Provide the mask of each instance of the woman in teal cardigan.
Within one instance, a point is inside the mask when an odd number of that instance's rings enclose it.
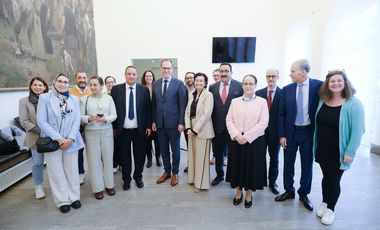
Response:
[[[354,97],[355,91],[343,70],[329,71],[323,84],[320,90],[320,102],[316,114],[313,151],[315,159],[320,165],[323,174],[322,185],[322,194],[323,198],[322,203],[317,211],[317,216],[321,218],[321,223],[327,225],[333,224],[334,218],[334,209],[340,194],[340,181],[344,171],[349,169],[354,159],[356,152],[360,145],[362,136],[365,130],[363,105],[358,98]]]

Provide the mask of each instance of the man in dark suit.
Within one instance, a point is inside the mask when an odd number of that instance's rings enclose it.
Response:
[[[184,115],[186,106],[187,98],[186,90],[183,82],[177,79],[172,76],[173,67],[171,59],[162,59],[160,66],[162,75],[162,79],[158,80],[153,83],[153,93],[152,97],[153,109],[153,119],[152,130],[157,132],[160,145],[160,151],[162,155],[165,172],[160,176],[156,182],[158,184],[162,183],[171,178],[171,186],[176,186],[179,181],[178,175],[180,159],[180,136],[184,129]],[[172,152],[172,164],[170,157],[169,144],[170,144]]]
[[[279,173],[278,167],[280,144],[279,145],[278,122],[278,118],[279,106],[282,90],[278,87],[277,87],[276,83],[279,78],[279,71],[276,69],[268,69],[266,73],[266,80],[268,85],[264,88],[256,91],[256,95],[261,97],[267,100],[268,107],[269,111],[269,123],[267,128],[265,131],[265,136],[266,144],[270,158],[268,178],[269,182],[269,187],[274,194],[279,194],[277,187],[276,181]]]
[[[297,150],[299,150],[301,159],[301,172],[300,187],[298,190],[299,198],[307,209],[313,211],[313,206],[307,196],[310,193],[312,181],[312,169],[313,157],[312,153],[314,124],[314,119],[319,100],[319,90],[322,84],[321,81],[309,78],[310,66],[308,60],[301,59],[294,62],[291,66],[291,71],[290,76],[292,79],[292,83],[284,87],[282,91],[282,98],[280,102],[279,119],[279,129],[280,143],[284,150],[284,172],[283,172],[285,192],[275,198],[275,201],[283,201],[289,199],[294,199],[295,195],[294,180],[294,166]]]
[[[215,168],[217,176],[212,180],[212,186],[216,186],[222,181],[224,180],[223,161],[223,152],[226,142],[229,150],[230,146],[231,140],[226,127],[226,121],[225,121],[231,101],[234,98],[242,96],[243,94],[241,83],[237,81],[232,79],[232,68],[231,64],[227,63],[221,63],[219,70],[221,77],[221,81],[214,84],[209,87],[209,91],[213,94],[214,100],[214,104],[212,116],[213,126],[215,132],[215,136],[212,140],[214,148],[213,149],[215,157]]]
[[[127,191],[130,187],[132,163],[131,150],[131,145],[133,142],[133,154],[135,169],[134,168],[133,178],[135,181],[138,188],[143,188],[144,186],[142,173],[143,171],[145,160],[145,150],[146,138],[150,135],[152,122],[151,117],[151,107],[149,89],[136,82],[137,78],[137,69],[133,66],[128,66],[125,71],[125,75],[126,83],[117,85],[112,88],[111,95],[115,103],[117,114],[117,119],[112,123],[119,142],[120,156],[120,162],[122,170],[123,190]]]

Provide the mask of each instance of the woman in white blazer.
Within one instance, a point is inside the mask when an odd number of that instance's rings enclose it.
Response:
[[[24,144],[25,146],[29,147],[32,154],[32,174],[35,187],[35,195],[36,199],[41,199],[45,197],[43,186],[43,174],[44,154],[37,152],[36,143],[41,131],[37,124],[36,117],[37,106],[40,95],[49,91],[46,81],[39,77],[33,77],[30,82],[29,87],[29,93],[28,97],[21,98],[19,102],[19,115],[21,126],[25,129],[26,133]]]
[[[104,82],[102,78],[98,76],[94,76],[90,78],[89,83],[92,94],[81,98],[80,107],[81,108],[82,122],[85,128],[84,132],[86,143],[86,153],[91,184],[91,188],[96,199],[103,199],[103,192],[105,188],[107,195],[113,196],[115,194],[113,170],[113,156],[114,144],[112,122],[117,118],[115,105],[111,96],[103,93]]]
[[[208,80],[206,74],[202,73],[197,73],[194,78],[195,92],[189,94],[189,98],[185,114],[185,121],[186,131],[189,137],[188,150],[188,183],[194,185],[194,192],[199,192],[210,188],[210,173],[209,158],[211,147],[211,141],[214,136],[213,126],[211,116],[213,108],[213,95],[206,89]]]
[[[69,83],[69,78],[64,74],[59,74],[53,84],[53,90],[49,93],[41,94],[37,108],[37,123],[41,130],[41,137],[49,137],[58,142],[60,147],[57,151],[45,153],[45,159],[47,166],[48,176],[54,200],[56,205],[62,213],[66,213],[70,211],[70,207],[77,209],[81,207],[80,196],[80,189],[78,167],[78,150],[84,147],[82,138],[79,132],[79,128],[81,120],[79,101],[77,97],[70,95],[68,91]]]

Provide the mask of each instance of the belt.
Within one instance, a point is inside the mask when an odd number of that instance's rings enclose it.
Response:
[[[123,130],[130,131],[137,130],[139,128],[123,128]]]
[[[311,127],[311,125],[299,126],[295,125],[294,128],[295,126],[295,130],[302,130],[307,129]]]

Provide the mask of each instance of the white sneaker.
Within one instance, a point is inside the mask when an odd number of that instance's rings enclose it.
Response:
[[[223,161],[224,165],[224,166],[228,166],[227,165],[228,158],[226,157],[224,157],[224,163]]]
[[[331,225],[333,222],[335,217],[334,212],[330,209],[326,209],[326,210],[323,215],[321,219],[321,223],[325,225]]]
[[[113,172],[114,174],[117,173],[118,169],[118,167],[114,167],[116,168],[113,168]]]
[[[321,218],[322,218],[323,215],[327,209],[327,204],[323,202],[322,202],[318,209],[317,208],[317,212],[316,215]]]
[[[79,177],[80,185],[83,185],[85,181],[85,174],[79,174]]]
[[[43,185],[42,184],[40,185],[35,185],[35,195],[36,199],[41,199],[45,198],[45,194],[43,189]]]
[[[215,163],[215,158],[213,157],[210,161],[210,165],[214,165]]]

